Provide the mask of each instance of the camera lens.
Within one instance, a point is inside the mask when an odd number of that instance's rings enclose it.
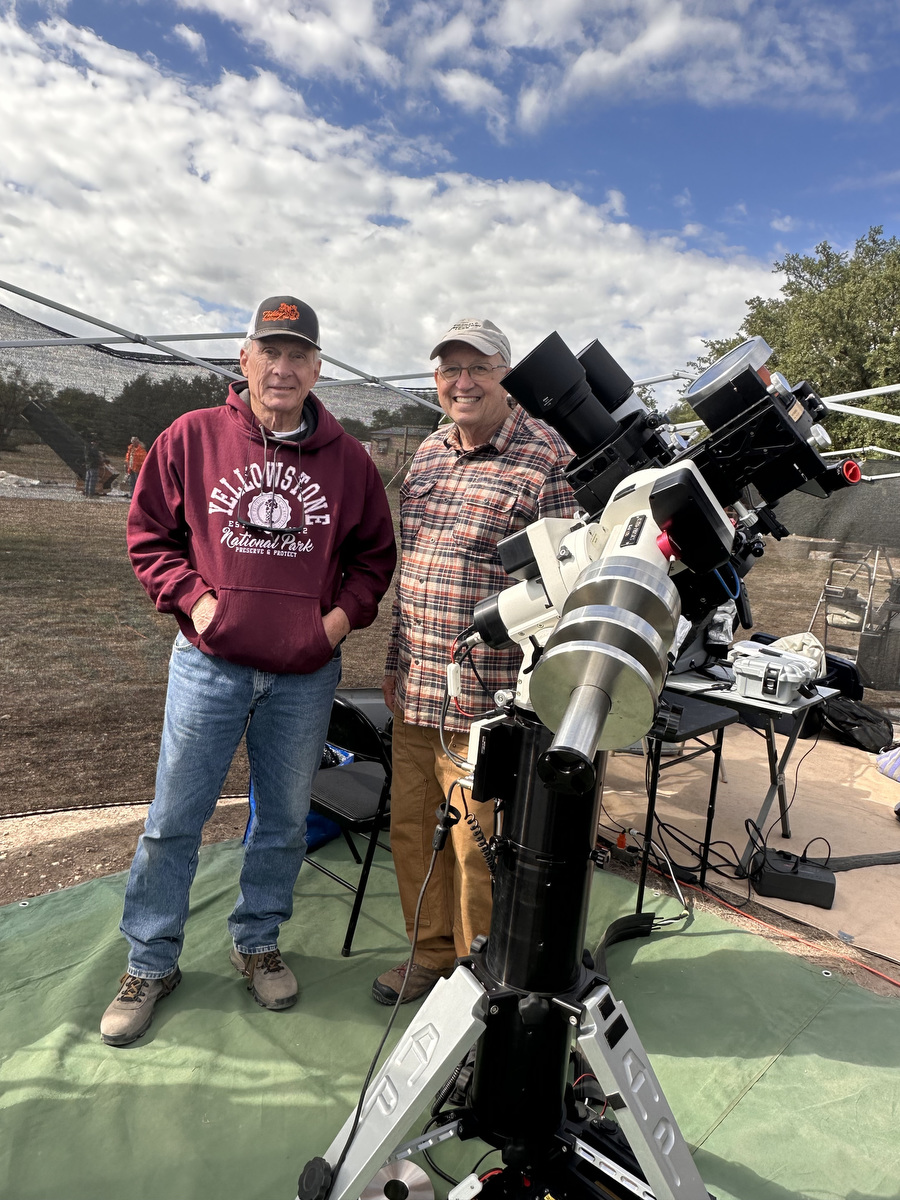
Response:
[[[555,331],[547,337],[503,378],[503,387],[532,415],[543,420],[556,429],[578,455],[588,454],[604,444],[618,432],[618,425],[594,395],[587,380],[584,368]]]

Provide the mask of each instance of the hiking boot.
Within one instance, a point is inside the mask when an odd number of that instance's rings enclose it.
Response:
[[[431,991],[439,979],[447,978],[452,974],[453,968],[433,969],[414,962],[409,970],[409,979],[403,992],[403,1003],[419,999]],[[374,981],[372,992],[374,999],[382,1004],[392,1005],[396,1003],[408,971],[409,965],[407,960],[396,967],[383,973]]]
[[[127,973],[122,976],[118,994],[103,1014],[100,1025],[101,1039],[104,1043],[113,1046],[124,1046],[140,1038],[150,1026],[156,1002],[170,994],[181,981],[181,970],[177,967],[170,975],[160,979],[144,979]]]
[[[298,984],[296,978],[284,962],[278,949],[260,953],[245,955],[233,947],[230,953],[230,962],[248,980],[247,987],[259,1005],[274,1011],[286,1009],[294,1005],[298,997]]]

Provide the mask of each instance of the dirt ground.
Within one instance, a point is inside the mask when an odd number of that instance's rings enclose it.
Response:
[[[133,577],[123,548],[127,504],[118,496],[90,501],[30,498],[25,489],[0,489],[0,842],[0,904],[14,903],[128,868],[152,792],[169,649],[174,631],[171,618],[157,614]],[[748,578],[756,628],[780,634],[806,630],[827,573],[826,559],[798,556],[789,541],[771,544]],[[694,902],[740,925],[753,926],[752,915],[777,928],[760,932],[791,951],[882,994],[898,995],[898,989],[855,964],[860,962],[900,980],[900,965],[882,961],[752,903],[741,916],[700,895]],[[376,686],[380,683],[389,619],[387,602],[372,628],[352,634],[344,650],[344,686]],[[242,836],[247,817],[247,763],[241,749],[223,790],[224,797],[204,833],[209,843]],[[69,493],[71,478],[47,450],[30,447],[27,454],[0,454],[0,471],[56,482]],[[886,708],[898,705],[896,693],[867,693],[866,700]],[[813,949],[788,940],[790,933],[813,943]]]

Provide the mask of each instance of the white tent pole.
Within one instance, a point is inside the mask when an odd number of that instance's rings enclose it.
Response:
[[[98,336],[88,338],[68,337],[33,339],[19,339],[7,341],[0,341],[0,348],[31,348],[82,345],[93,346],[102,345],[133,344],[134,339],[129,337],[116,337]],[[170,341],[202,341],[209,340],[242,339],[247,335],[243,332],[180,334],[160,334],[148,335],[148,345],[151,338],[161,342]]]
[[[123,336],[138,344],[144,344],[229,378],[237,380],[244,377],[224,368],[166,346],[154,340],[132,332],[41,296],[25,290],[0,279],[0,288],[14,293]]]
[[[892,423],[900,424],[900,415],[890,414],[873,411],[833,402],[828,398],[823,401],[830,410],[845,414]]]
[[[859,399],[871,396],[885,394],[900,391],[900,384],[882,386],[875,388],[850,392],[823,397],[824,402],[829,403],[835,401],[841,401],[851,399]]]
[[[0,279],[0,288],[34,301],[120,335],[125,342],[146,345],[234,380],[242,380],[244,376],[212,363],[167,346],[155,338],[134,333],[90,315],[21,288]],[[378,377],[348,365],[323,353],[321,357],[326,361],[400,396],[436,411],[443,411],[439,406],[409,391],[395,387]],[[43,342],[47,344],[71,345],[76,344],[102,344],[100,339],[66,339]],[[174,335],[180,340],[200,339],[201,335]],[[219,337],[245,337],[244,333],[213,335]],[[20,347],[27,345],[40,345],[41,341],[19,342]],[[4,343],[5,348],[12,348],[8,343]]]

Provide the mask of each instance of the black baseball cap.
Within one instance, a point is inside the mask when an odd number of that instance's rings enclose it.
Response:
[[[277,295],[262,300],[257,306],[253,314],[247,334],[248,339],[255,340],[273,336],[293,336],[305,341],[319,350],[319,327],[317,315],[311,307],[295,297],[288,295]]]

